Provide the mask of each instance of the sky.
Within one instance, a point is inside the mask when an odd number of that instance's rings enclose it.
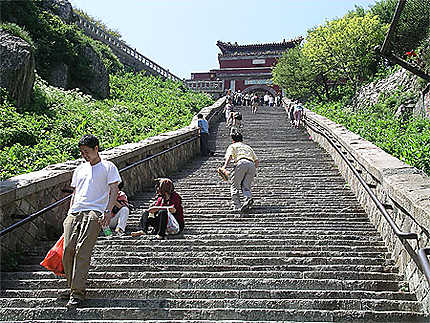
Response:
[[[191,72],[202,72],[219,67],[217,41],[245,44],[280,42],[301,36],[305,37],[308,29],[342,16],[357,5],[368,9],[376,0],[120,0],[69,0],[73,6],[102,21],[111,29],[118,31],[124,41],[143,55],[179,77],[189,79]]]

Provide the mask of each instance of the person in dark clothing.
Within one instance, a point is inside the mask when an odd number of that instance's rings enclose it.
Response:
[[[164,239],[166,235],[167,224],[168,220],[168,210],[175,218],[179,225],[179,233],[183,231],[185,225],[184,220],[182,202],[181,196],[176,191],[175,193],[173,182],[167,178],[158,179],[157,189],[157,200],[146,210],[143,213],[140,220],[140,224],[141,230],[130,233],[134,237],[148,234],[149,226],[152,226],[157,234],[156,238],[160,240]]]
[[[200,147],[201,155],[204,156],[209,156],[210,152],[208,147],[209,127],[207,120],[203,118],[203,114],[200,113],[197,115],[198,119],[198,123],[200,139]]]

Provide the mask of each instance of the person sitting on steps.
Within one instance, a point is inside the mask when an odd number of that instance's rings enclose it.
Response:
[[[129,206],[127,195],[122,191],[123,183],[122,181],[118,186],[121,191],[118,191],[117,200],[112,210],[112,216],[111,220],[109,224],[110,228],[114,230],[115,234],[120,237],[125,236],[125,230],[130,211]]]
[[[157,200],[146,210],[143,213],[140,220],[140,226],[141,230],[130,233],[134,237],[148,234],[149,226],[152,226],[157,234],[156,238],[160,240],[164,239],[166,235],[167,224],[168,220],[168,211],[173,214],[179,225],[179,235],[184,229],[184,220],[182,202],[181,196],[176,191],[175,193],[173,182],[167,178],[160,178],[162,179],[157,179],[158,183],[156,188],[157,192]]]

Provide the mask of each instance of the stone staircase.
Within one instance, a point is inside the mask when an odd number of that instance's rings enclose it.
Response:
[[[17,322],[143,322],[346,322],[429,322],[415,296],[408,291],[408,285],[398,273],[390,254],[329,157],[309,138],[305,131],[291,128],[281,108],[261,108],[257,115],[251,115],[247,108],[243,108],[245,141],[253,147],[261,162],[253,189],[255,201],[254,207],[249,214],[239,216],[230,210],[229,186],[218,178],[214,170],[222,164],[224,151],[230,141],[224,121],[212,129],[211,147],[216,147],[215,157],[195,160],[171,176],[184,200],[186,228],[183,236],[162,241],[154,240],[150,237],[99,238],[92,260],[89,278],[88,301],[85,307],[72,311],[66,309],[65,302],[56,300],[57,290],[66,289],[66,282],[43,269],[38,264],[53,242],[48,242],[29,253],[17,272],[1,273],[0,321]],[[136,229],[140,214],[154,194],[147,189],[133,197],[132,202],[136,207],[131,215],[128,230]]]

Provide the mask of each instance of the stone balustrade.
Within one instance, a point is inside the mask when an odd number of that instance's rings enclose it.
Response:
[[[120,170],[136,162],[165,150],[191,138],[195,139],[168,152],[121,173],[124,186],[123,190],[130,196],[145,187],[152,186],[154,178],[167,176],[200,153],[200,143],[198,139],[197,117],[195,116],[189,126],[180,129],[155,136],[136,143],[125,144],[100,153],[102,158],[112,161]],[[19,220],[55,202],[68,195],[64,190],[70,190],[70,182],[74,170],[84,159],[79,159],[49,166],[42,170],[13,177],[0,183],[0,229],[4,229]],[[62,223],[67,213],[69,206],[69,201],[0,238],[2,262],[6,260],[9,254],[21,252],[35,245],[38,241],[58,238],[62,231]],[[225,104],[225,98],[221,98],[211,106],[203,108],[201,112],[212,123],[217,121]]]
[[[416,294],[418,299],[423,305],[426,311],[430,313],[430,290],[429,285],[419,267],[416,257],[419,248],[430,247],[430,234],[428,230],[430,226],[430,178],[417,169],[408,165],[338,124],[306,109],[306,120],[311,124],[315,124],[327,134],[341,145],[338,146],[373,190],[377,197],[384,205],[394,221],[403,232],[411,232],[419,234],[419,240],[402,240],[397,237],[370,197],[346,163],[331,145],[325,137],[307,128],[311,138],[315,141],[330,154],[349,186],[354,192],[372,222],[381,234],[399,269],[409,283],[409,289]]]
[[[78,14],[74,13],[74,18],[75,22],[80,28],[84,30],[87,35],[94,39],[101,41],[111,47],[114,53],[120,60],[124,64],[139,70],[143,69],[153,75],[159,75],[166,79],[170,79],[174,81],[182,81],[181,79],[138,52],[117,38],[113,36]]]

